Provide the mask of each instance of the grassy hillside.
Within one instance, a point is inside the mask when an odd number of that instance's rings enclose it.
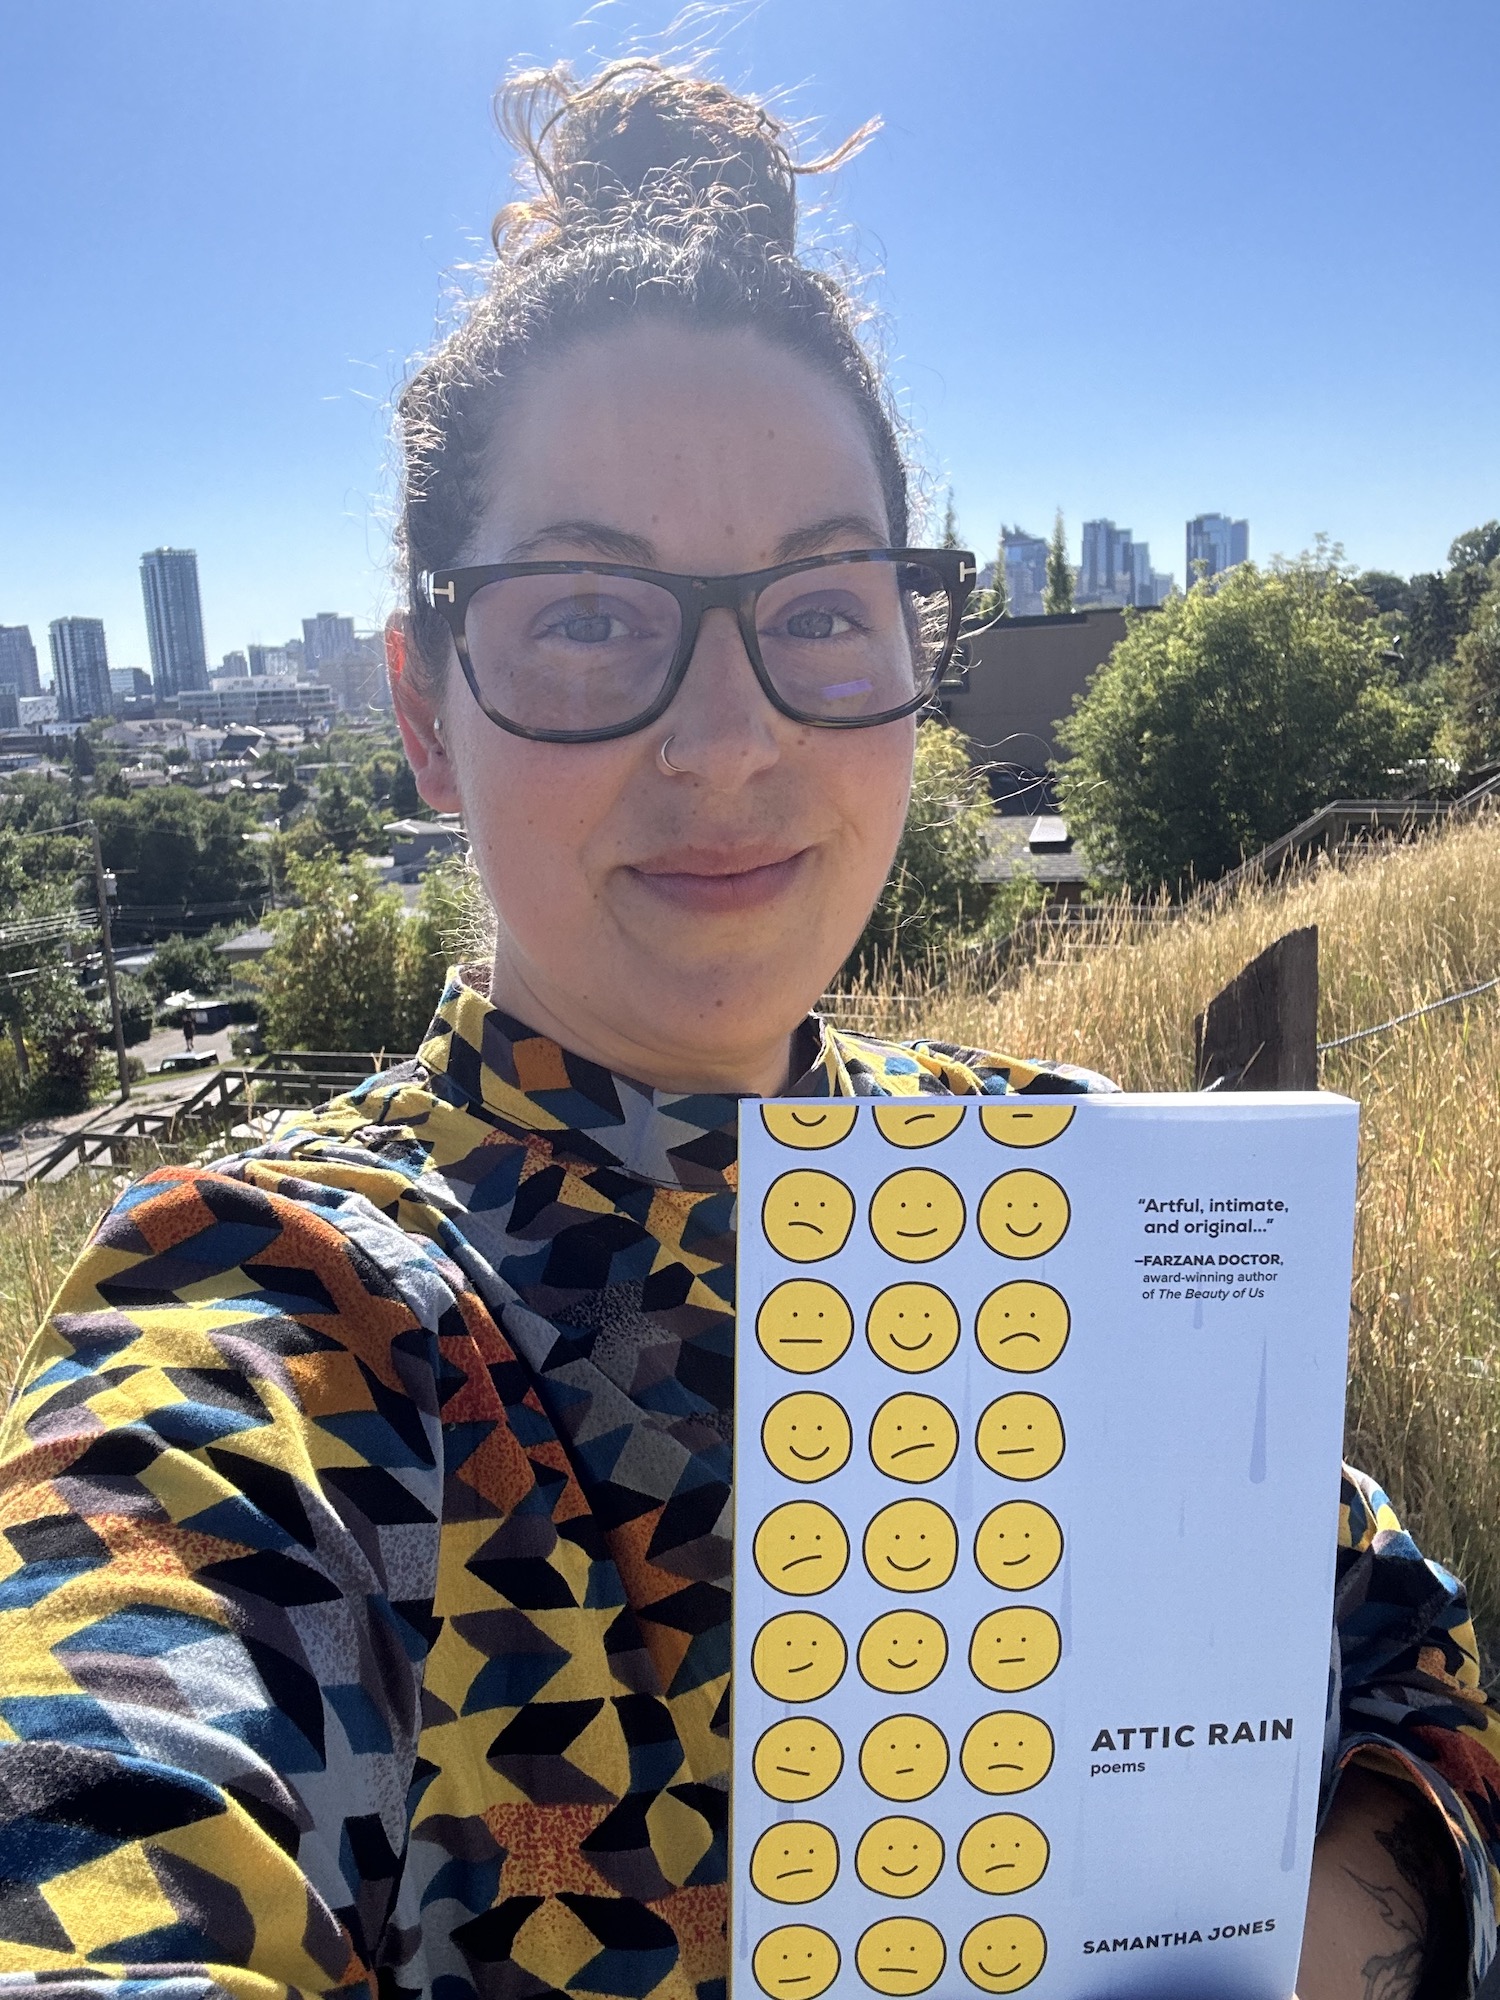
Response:
[[[1467,1576],[1491,1658],[1500,1649],[1500,1016],[1500,991],[1325,1058],[1323,1084],[1359,1098],[1364,1116],[1348,1435],[1349,1456],[1381,1478],[1427,1551]],[[1401,847],[1380,849],[1343,867],[1328,866],[1286,887],[1245,891],[1222,909],[1198,912],[1144,935],[1122,921],[1117,935],[1074,957],[1028,966],[991,997],[948,979],[899,1000],[862,1003],[860,1025],[1087,1063],[1133,1088],[1191,1088],[1191,1018],[1242,964],[1285,929],[1313,921],[1321,927],[1323,1037],[1365,1026],[1500,972],[1500,816]],[[0,1371],[7,1375],[107,1191],[78,1178],[6,1206],[0,1238]]]
[[[1348,1455],[1382,1480],[1426,1551],[1467,1577],[1490,1658],[1500,1658],[1500,1005],[1500,990],[1323,1058],[1322,1084],[1362,1103],[1361,1175],[1351,1353]],[[1320,1039],[1332,1039],[1500,973],[1500,817],[1491,817],[1302,877],[1286,886],[1246,890],[1221,909],[1208,908],[1145,932],[1122,919],[1114,936],[1070,957],[1064,945],[987,997],[951,980],[897,1001],[860,1007],[860,1025],[1088,1064],[1133,1089],[1192,1088],[1192,1016],[1250,958],[1286,929],[1316,922],[1322,951]]]

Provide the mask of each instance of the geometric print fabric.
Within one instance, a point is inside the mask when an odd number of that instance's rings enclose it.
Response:
[[[417,1064],[371,1080],[271,1145],[212,1166],[166,1170],[129,1189],[96,1233],[34,1350],[0,1443],[0,1989],[36,1978],[90,1995],[158,1984],[173,1996],[371,1990],[456,2000],[596,1994],[638,2000],[719,2000],[724,1991],[736,1101],[659,1093],[576,1059],[492,1009],[473,981],[453,976]],[[1493,1949],[1496,1741],[1459,1588],[1420,1558],[1370,1482],[1348,1477],[1341,1520],[1339,1639],[1327,1778],[1355,1757],[1416,1783],[1449,1823],[1468,1890],[1474,1965]],[[813,1096],[1107,1088],[1081,1071],[838,1034],[810,1023],[797,1090]]]

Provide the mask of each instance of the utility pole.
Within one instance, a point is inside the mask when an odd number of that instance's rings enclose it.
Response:
[[[89,824],[103,958],[111,1012],[121,1098],[122,1103],[130,1098],[130,1083],[112,942],[109,894],[114,884],[106,875],[103,865],[100,837],[97,824],[90,819]]]

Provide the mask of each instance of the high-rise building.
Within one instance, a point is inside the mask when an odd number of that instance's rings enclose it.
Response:
[[[54,673],[54,685],[62,720],[79,721],[112,715],[113,706],[103,620],[77,617],[53,620],[48,630]]]
[[[1002,528],[1001,535],[1004,552],[1008,612],[1013,617],[1038,616],[1044,613],[1048,542],[1016,527]]]
[[[1111,520],[1086,521],[1083,526],[1083,554],[1076,602],[1080,605],[1152,607],[1163,602],[1173,586],[1171,576],[1151,568],[1149,543],[1134,540],[1130,529],[1119,529]]]
[[[356,656],[354,620],[329,612],[321,612],[302,621],[304,664],[304,672],[309,679],[318,679],[326,665]]]
[[[37,696],[41,691],[36,651],[28,626],[0,626],[0,687],[10,687],[17,696]]]
[[[249,677],[250,671],[246,653],[235,649],[223,655],[219,668],[215,670],[214,679],[241,679]]]
[[[1190,589],[1200,578],[1210,578],[1247,561],[1249,557],[1249,520],[1234,520],[1221,514],[1201,514],[1188,521],[1186,528],[1186,587]]]
[[[109,669],[109,681],[113,700],[117,707],[121,702],[151,699],[153,692],[151,677],[138,667]]]
[[[196,554],[193,550],[159,549],[142,554],[141,578],[156,695],[160,696],[208,688],[208,677]]]

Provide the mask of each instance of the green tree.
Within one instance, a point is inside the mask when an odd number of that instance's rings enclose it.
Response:
[[[1009,607],[1005,557],[1005,539],[1003,529],[998,538],[988,614],[991,619],[1008,615]]]
[[[984,778],[972,767],[963,735],[950,725],[934,719],[923,722],[918,732],[910,804],[890,874],[850,960],[851,967],[872,972],[891,963],[913,963],[942,943],[954,941],[983,914],[988,894],[976,883],[976,868],[987,852],[985,832],[992,810]]]
[[[953,489],[949,487],[939,546],[947,549],[957,548],[961,546],[957,529]]]
[[[1068,558],[1063,514],[1059,507],[1056,514],[1046,562],[1046,583],[1044,607],[1047,616],[1057,616],[1071,613],[1073,606],[1073,574]]]
[[[1127,613],[1127,631],[1059,731],[1070,756],[1061,773],[1065,806],[1079,839],[1097,865],[1140,889],[1216,877],[1336,796],[1391,796],[1405,768],[1430,748],[1432,720],[1396,686],[1379,626],[1335,562],[1322,554],[1266,571],[1248,563],[1143,616]]]
[[[266,863],[262,848],[244,838],[252,823],[244,806],[201,796],[184,785],[172,784],[124,799],[96,798],[91,804],[99,827],[105,864],[117,874],[122,915],[139,908],[182,909],[194,904],[255,903],[267,888]]]
[[[67,1114],[87,1108],[96,1076],[100,1050],[107,1034],[98,1009],[87,1001],[69,969],[57,965],[35,982],[28,998],[27,1040],[31,1046],[33,1072],[30,1095],[36,1110]]]
[[[404,923],[398,950],[398,1000],[393,1042],[399,1048],[416,1050],[425,1035],[441,993],[448,968],[452,964],[488,956],[493,949],[491,916],[474,872],[466,860],[450,857],[423,875],[416,905]]]
[[[270,916],[277,940],[259,968],[266,1040],[272,1047],[377,1051],[401,1046],[399,1013],[402,900],[397,891],[379,886],[371,869],[361,860],[344,862],[329,852],[310,859],[288,858],[288,879],[299,906]]]
[[[1457,642],[1450,686],[1451,718],[1449,733],[1458,762],[1472,771],[1500,760],[1500,559],[1491,563],[1488,573],[1491,579],[1463,636]]]
[[[317,824],[329,844],[343,861],[358,850],[368,850],[375,842],[375,824],[367,806],[351,790],[342,773],[331,769],[320,781],[316,807]]]
[[[229,967],[215,949],[216,940],[213,936],[189,937],[180,934],[170,936],[159,944],[143,976],[143,982],[152,998],[159,1002],[169,994],[186,990],[202,996],[220,992],[229,982]]]
[[[394,818],[421,817],[425,809],[416,785],[415,778],[410,766],[403,757],[393,776],[389,800],[389,810]]]
[[[148,1039],[154,1026],[154,1012],[152,995],[145,982],[131,975],[122,973],[117,975],[117,987],[124,1038],[127,1046],[133,1046]]]

